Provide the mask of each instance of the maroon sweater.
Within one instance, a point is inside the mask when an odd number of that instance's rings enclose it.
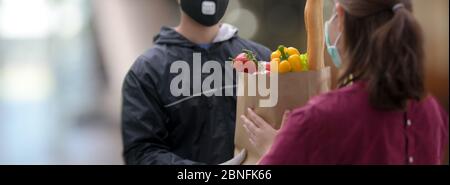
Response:
[[[357,164],[386,164],[390,165],[407,164],[441,164],[444,157],[445,147],[448,143],[448,115],[433,97],[429,97],[419,102],[409,102],[408,111],[380,111],[373,108],[369,103],[368,95],[364,83],[360,82],[352,85],[312,99],[307,105],[292,112],[286,123],[277,137],[270,151],[263,158],[260,163],[265,165],[292,164],[323,164],[328,165]]]

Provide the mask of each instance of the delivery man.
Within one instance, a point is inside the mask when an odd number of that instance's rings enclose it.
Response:
[[[237,29],[231,25],[218,23],[224,15],[228,5],[229,0],[178,0],[181,10],[180,24],[175,28],[163,27],[154,40],[155,46],[140,56],[131,68],[124,81],[123,88],[122,121],[122,129],[124,148],[124,157],[126,164],[165,165],[220,164],[233,158],[234,154],[234,143],[236,104],[236,93],[232,96],[206,96],[202,94],[195,96],[174,96],[170,89],[172,80],[178,75],[170,72],[171,65],[177,61],[186,61],[193,68],[193,53],[201,53],[201,64],[213,60],[225,66],[230,57],[234,57],[245,49],[255,52],[259,61],[266,60],[270,57],[270,50],[256,43],[240,38]],[[201,80],[207,77],[202,75]]]

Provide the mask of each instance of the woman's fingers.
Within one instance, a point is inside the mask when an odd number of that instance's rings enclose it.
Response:
[[[250,144],[256,148],[258,148],[259,147],[257,143],[254,138],[251,138],[250,136],[249,140]]]
[[[247,111],[249,116],[249,120],[250,119],[254,122],[257,127],[263,127],[269,125],[266,121],[256,114],[252,109],[248,108]]]
[[[245,131],[250,138],[251,138],[255,137],[255,133],[254,133],[251,131],[250,130],[247,125],[248,124],[244,124],[243,126]]]
[[[252,146],[257,147],[257,145],[255,141],[256,140],[255,137],[256,137],[254,133],[252,133],[248,127],[244,124],[244,127],[246,131],[249,136],[249,138],[248,138]]]
[[[257,131],[258,131],[259,128],[255,126],[254,122],[253,122],[245,116],[242,115],[241,118],[244,122],[244,127],[247,131],[248,129],[249,134],[251,137],[255,136]]]
[[[249,137],[249,141],[253,147],[254,146],[256,148],[258,147],[257,142],[256,143],[257,139],[256,137],[257,133],[256,133],[259,128],[256,127],[253,122],[246,117],[245,116],[241,116],[241,118],[244,122],[244,124],[243,126]]]

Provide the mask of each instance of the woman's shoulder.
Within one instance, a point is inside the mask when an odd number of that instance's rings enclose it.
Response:
[[[443,110],[443,107],[436,98],[435,96],[431,95],[427,95],[426,97],[419,101],[412,101],[410,105],[411,108],[416,109],[430,109],[430,108],[438,110]]]
[[[428,95],[420,101],[411,101],[408,108],[411,115],[420,118],[425,117],[429,119],[440,119],[435,121],[440,121],[444,123],[448,124],[448,114],[446,111],[436,98],[437,97],[431,96],[433,95]]]
[[[366,87],[364,83],[355,83],[355,84],[319,95],[313,98],[304,106],[294,110],[292,116],[303,119],[308,119],[308,122],[316,124],[323,123],[332,126],[328,124],[351,124],[355,118],[359,118],[364,119],[365,117],[376,116],[389,116],[391,113],[374,109],[370,104],[369,99],[369,95],[365,87]],[[448,114],[436,98],[430,95],[419,101],[410,101],[408,109],[409,114],[418,119],[434,120],[444,124],[448,124]],[[341,120],[340,122],[336,122],[336,120]]]
[[[304,119],[308,118],[310,122],[331,123],[329,120],[342,120],[342,118],[348,117],[356,111],[364,111],[369,109],[368,98],[368,94],[365,89],[364,83],[355,83],[355,84],[342,88],[325,93],[314,97],[305,105],[299,108],[294,110],[292,116],[300,116],[304,118]]]
[[[305,109],[311,109],[328,110],[334,112],[347,108],[358,106],[362,104],[367,105],[368,94],[365,88],[365,83],[356,83],[351,85],[338,89],[327,92],[314,97],[306,104]]]

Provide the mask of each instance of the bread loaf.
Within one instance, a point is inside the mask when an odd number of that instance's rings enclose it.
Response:
[[[307,0],[305,10],[305,20],[307,36],[307,45],[308,59],[310,66],[310,70],[319,70],[325,68],[324,59],[324,33],[323,10],[323,0]]]

